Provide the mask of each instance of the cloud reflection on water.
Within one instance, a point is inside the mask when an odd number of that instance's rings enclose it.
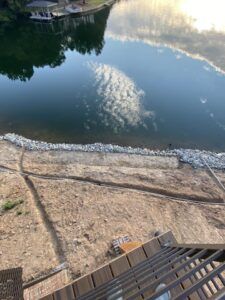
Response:
[[[145,94],[143,90],[137,87],[134,81],[121,71],[115,67],[105,64],[93,62],[89,62],[88,67],[94,72],[95,78],[95,82],[98,96],[100,97],[101,101],[99,101],[99,114],[101,118],[104,125],[111,127],[116,131],[122,128],[126,128],[128,126],[136,127],[138,126],[142,126],[146,127],[145,120],[147,118],[154,118],[154,112],[150,111],[146,111],[143,107],[142,101]]]

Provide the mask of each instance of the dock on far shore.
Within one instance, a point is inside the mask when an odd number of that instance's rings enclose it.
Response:
[[[61,18],[65,17],[69,15],[80,15],[85,14],[92,13],[101,9],[106,6],[112,5],[116,0],[110,0],[106,1],[102,0],[96,0],[74,1],[69,4],[65,2],[59,2],[57,3],[49,1],[39,0],[41,1],[34,1],[28,4],[27,7],[30,11],[31,14],[30,19],[40,21],[50,21],[56,18]]]

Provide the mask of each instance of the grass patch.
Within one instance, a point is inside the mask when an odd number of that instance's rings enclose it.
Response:
[[[12,209],[20,204],[22,204],[24,201],[21,199],[16,201],[11,200],[7,200],[2,206],[2,209],[5,211],[11,210]]]
[[[105,3],[107,1],[105,0],[87,0],[86,3],[86,5],[91,6],[97,6]]]

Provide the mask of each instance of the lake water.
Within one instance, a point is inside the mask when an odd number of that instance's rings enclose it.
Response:
[[[14,132],[29,138],[53,142],[82,143],[92,143],[97,142],[154,148],[181,147],[207,149],[221,151],[225,150],[225,6],[224,0],[121,0],[112,6],[92,15],[79,18],[69,18],[49,24],[31,23],[24,22],[0,27],[0,134]]]

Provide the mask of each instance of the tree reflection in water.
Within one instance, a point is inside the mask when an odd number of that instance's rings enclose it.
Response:
[[[0,29],[0,73],[7,76],[9,79],[25,81],[31,79],[34,73],[34,67],[43,67],[47,65],[53,68],[62,64],[65,60],[65,51],[69,49],[77,51],[82,54],[90,54],[93,50],[97,56],[100,54],[104,45],[104,35],[107,19],[109,15],[110,8],[107,8],[94,14],[75,18],[66,18],[49,24],[20,22],[12,24],[6,27]]]

